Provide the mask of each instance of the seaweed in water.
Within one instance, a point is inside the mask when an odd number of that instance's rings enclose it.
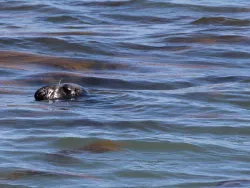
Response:
[[[58,153],[65,154],[81,153],[85,151],[93,153],[102,153],[114,151],[119,151],[121,148],[121,143],[116,142],[109,140],[100,140],[91,143],[83,147],[78,148],[71,150],[62,150]]]

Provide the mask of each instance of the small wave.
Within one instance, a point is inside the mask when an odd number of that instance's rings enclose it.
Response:
[[[65,9],[62,9],[62,6],[55,6],[51,3],[44,3],[44,5],[41,1],[38,3],[33,3],[25,1],[13,1],[9,0],[11,1],[1,1],[0,4],[0,10],[3,11],[11,11],[16,13],[20,13],[20,12],[24,13],[26,11],[31,11],[36,13],[36,14],[40,12],[42,13],[61,14],[69,13],[69,11]]]
[[[91,51],[87,49],[89,48],[89,47],[81,45],[82,44],[72,43],[70,42],[60,38],[48,37],[33,37],[31,38],[26,38],[26,42],[28,40],[32,42],[33,43],[37,43],[41,45],[46,46],[48,48],[56,48],[57,51],[63,51],[67,50],[76,51],[84,51],[86,50]]]
[[[181,45],[183,46],[175,46],[177,45],[169,46],[157,46],[147,45],[132,43],[125,42],[121,42],[120,41],[119,46],[126,48],[137,50],[152,51],[150,50],[162,51],[160,50],[165,51],[165,50],[168,51],[183,51],[191,48],[192,47]]]
[[[84,36],[87,35],[95,35],[97,34],[93,32],[89,32],[85,31],[87,32],[81,31],[67,31],[63,32],[64,31],[60,32],[54,32],[40,33],[45,35],[60,36],[76,36],[81,35],[79,36],[84,35]]]
[[[226,188],[227,187],[236,187],[234,188],[239,187],[246,187],[246,188],[250,186],[250,180],[244,179],[240,179],[242,180],[231,180],[219,182],[216,184],[216,187],[222,187]]]
[[[112,51],[110,46],[105,46],[107,45],[102,43],[97,42],[89,43],[85,42],[81,42],[69,41],[62,38],[52,37],[28,37],[24,39],[26,43],[30,43],[30,45],[35,46],[40,46],[41,48],[48,49],[51,51],[61,52],[64,53],[68,52],[79,53],[97,54],[100,55],[114,55]],[[109,47],[109,50],[107,50],[107,47]]]
[[[214,24],[230,26],[246,26],[250,25],[250,20],[245,20],[237,19],[222,17],[203,17],[199,19],[192,22],[192,24],[199,24],[197,25],[201,24],[203,25]]]

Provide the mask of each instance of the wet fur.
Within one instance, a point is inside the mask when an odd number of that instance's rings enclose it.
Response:
[[[34,96],[37,101],[46,100],[50,100],[65,99],[69,99],[76,98],[81,96],[85,96],[87,95],[87,91],[82,87],[80,85],[69,83],[63,83],[65,84],[60,84],[56,85],[48,86],[43,87],[37,90]]]

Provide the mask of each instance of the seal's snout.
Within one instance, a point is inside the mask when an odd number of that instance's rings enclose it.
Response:
[[[81,86],[76,84],[67,83],[65,84],[64,84],[48,86],[43,87],[37,90],[34,96],[37,101],[46,100],[67,99],[70,99],[82,96],[86,96],[88,94],[86,90],[82,87]]]

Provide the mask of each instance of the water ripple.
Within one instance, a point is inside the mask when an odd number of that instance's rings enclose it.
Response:
[[[249,56],[250,46],[249,33],[249,4],[246,0],[226,1],[205,0],[201,1],[179,0],[175,1],[153,0],[66,0],[62,2],[52,1],[2,0],[0,4],[0,99],[0,159],[0,187],[86,187],[179,187],[192,188],[209,187],[249,186],[249,150],[250,97]],[[73,100],[35,101],[34,96],[35,91],[45,85],[55,85],[59,83],[75,82],[88,90],[89,96]]]

